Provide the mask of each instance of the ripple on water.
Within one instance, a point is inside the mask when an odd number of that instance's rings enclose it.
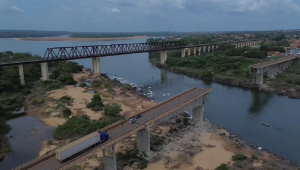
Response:
[[[14,119],[7,122],[12,128],[7,137],[11,137],[9,139],[11,146],[14,151],[14,153],[6,157],[0,164],[0,170],[6,170],[11,169],[15,167],[31,160],[39,156],[39,152],[41,145],[43,141],[52,140],[54,139],[52,135],[55,129],[51,127],[46,126],[36,118],[31,116],[25,116],[18,118]]]

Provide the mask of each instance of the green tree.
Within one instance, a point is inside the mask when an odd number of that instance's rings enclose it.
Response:
[[[68,118],[72,113],[70,109],[67,108],[63,110],[63,116],[64,118]]]
[[[98,111],[103,109],[104,104],[103,104],[101,96],[97,94],[95,94],[92,99],[90,103],[87,104],[87,108],[89,108],[93,110],[94,111]]]
[[[120,113],[122,110],[120,105],[116,103],[112,103],[114,104],[109,104],[104,107],[104,115],[109,116],[120,116]]]

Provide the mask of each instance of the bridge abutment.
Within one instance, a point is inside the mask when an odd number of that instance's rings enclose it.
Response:
[[[256,74],[254,76],[254,80],[253,80],[255,84],[261,85],[263,82],[263,77],[264,73],[263,72],[263,68],[257,68],[254,74]]]
[[[94,77],[100,77],[101,73],[100,72],[100,58],[98,57],[93,57],[92,59],[93,73]]]
[[[166,63],[165,62],[167,61],[167,51],[161,51],[160,54],[160,61],[162,65]]]
[[[139,130],[137,133],[137,147],[140,151],[144,151],[146,154],[150,152],[150,133],[149,126],[145,126],[147,127],[144,129]]]
[[[46,61],[45,63],[41,63],[41,67],[42,77],[43,81],[49,80],[48,64]]]
[[[116,156],[115,151],[115,145],[114,143],[111,147],[113,148],[111,148],[112,150],[112,156],[108,156],[106,153],[106,151],[107,150],[103,149],[103,155],[104,169],[107,170],[117,170]]]
[[[24,74],[23,65],[18,65],[19,70],[20,82],[23,87],[25,85],[25,81]]]

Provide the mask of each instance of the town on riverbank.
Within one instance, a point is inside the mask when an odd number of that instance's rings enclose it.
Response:
[[[2,106],[5,113],[9,112],[12,108],[21,106],[24,100],[28,114],[36,117],[49,126],[57,127],[54,133],[56,140],[44,143],[40,154],[42,155],[48,151],[64,145],[69,142],[125,117],[127,117],[139,111],[155,106],[155,103],[140,95],[136,94],[136,89],[129,86],[120,84],[118,81],[111,80],[103,74],[100,79],[94,78],[90,75],[88,70],[83,70],[82,66],[72,62],[54,64],[51,69],[51,81],[35,83],[40,75],[32,76],[32,79],[25,88],[18,87],[14,87],[13,84],[18,84],[19,79],[17,71],[12,68],[8,68],[1,72],[3,77],[8,78],[8,75],[14,75],[7,81],[1,81],[3,89],[1,99],[3,101],[8,99],[7,92],[12,91],[14,95],[12,100],[6,106]],[[185,124],[183,119],[179,120],[160,125],[152,129],[153,134],[157,136],[158,143],[151,144],[157,154],[153,159],[139,158],[134,157],[135,151],[134,145],[135,141],[135,136],[130,137],[120,144],[118,159],[122,163],[118,166],[125,169],[136,168],[144,168],[147,163],[149,169],[175,169],[202,169],[226,168],[239,169],[250,168],[255,169],[268,168],[275,169],[279,167],[283,167],[287,169],[297,169],[297,166],[276,156],[264,151],[259,151],[257,147],[242,141],[235,136],[230,134],[223,129],[219,127],[214,126],[207,122],[204,124],[198,124],[191,122]],[[102,167],[100,153],[85,162],[77,168],[92,169],[96,167]],[[39,66],[29,67],[25,73],[30,79],[30,73],[37,71]],[[222,67],[226,63],[231,63],[231,59],[219,63]],[[224,66],[226,70],[212,71],[221,73],[228,70],[227,66]],[[216,65],[218,68],[218,56],[214,56]],[[240,56],[238,62],[242,63],[248,59],[242,60]],[[20,58],[27,57],[33,57],[20,54]],[[10,128],[4,123],[2,123],[6,130]],[[126,164],[126,161],[131,161],[132,165]],[[82,130],[87,127],[84,125],[88,125],[88,131]],[[7,140],[2,146],[8,146]],[[205,56],[207,61],[209,63],[209,56]],[[6,151],[5,154],[11,153],[11,151]],[[254,64],[254,62],[250,62],[246,64]],[[110,114],[108,110],[114,110]],[[215,160],[210,163],[208,160]],[[11,106],[12,102],[16,105]],[[195,134],[201,134],[195,137]],[[207,160],[199,162],[198,160]],[[259,59],[260,62],[265,60]],[[219,154],[221,151],[224,155]],[[174,151],[168,153],[169,150]],[[22,100],[19,101],[19,96]]]

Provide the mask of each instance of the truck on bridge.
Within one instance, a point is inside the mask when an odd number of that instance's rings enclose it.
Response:
[[[67,159],[75,156],[75,157],[89,150],[94,146],[101,144],[105,142],[109,139],[109,135],[107,132],[103,132],[99,131],[90,134],[86,136],[68,144],[56,150],[55,149],[56,157],[59,161],[63,161]]]

